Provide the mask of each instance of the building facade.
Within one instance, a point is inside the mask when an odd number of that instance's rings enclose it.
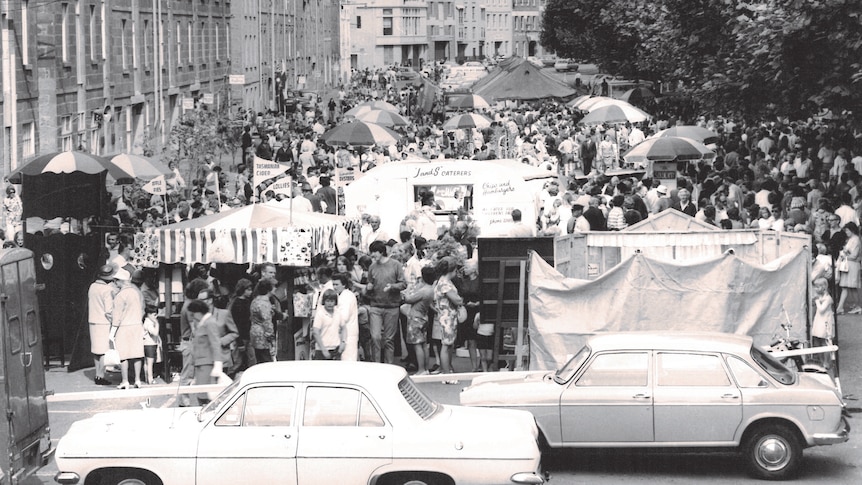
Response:
[[[395,65],[410,66],[419,69],[428,59],[428,2],[424,0],[370,0],[362,3],[354,2],[342,2],[342,20],[347,40],[343,41],[346,51],[342,50],[342,55],[346,57],[346,64],[352,70],[356,70]]]
[[[512,55],[518,56],[524,58],[532,56],[544,56],[545,52],[539,41],[541,30],[541,22],[546,0],[512,0],[512,42],[513,48]]]
[[[512,55],[512,0],[482,0],[482,4],[485,10],[485,47],[484,51],[486,56],[494,58],[499,56],[502,57],[507,57]]]

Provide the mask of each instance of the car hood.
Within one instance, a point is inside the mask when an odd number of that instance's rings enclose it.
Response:
[[[199,408],[165,408],[122,411],[103,413],[75,422],[58,443],[57,458],[83,457],[116,457],[129,456],[130,450],[134,450],[134,456],[141,456],[150,453],[160,456],[165,454],[164,445],[169,442],[172,455],[178,457],[195,455],[198,433],[205,423],[198,422],[197,416]]]
[[[474,406],[501,405],[515,405],[543,401],[550,397],[559,395],[560,386],[553,381],[553,373],[548,371],[533,371],[529,372],[509,372],[489,373],[478,377],[473,380],[472,385],[463,389],[460,395],[460,401],[462,405]]]

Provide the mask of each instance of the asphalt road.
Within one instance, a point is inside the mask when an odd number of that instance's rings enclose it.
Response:
[[[552,475],[552,484],[611,484],[644,483],[680,484],[693,482],[722,484],[764,483],[746,476],[741,460],[733,453],[696,453],[648,452],[633,450],[584,451],[578,450],[554,454],[544,458],[543,465]],[[851,424],[853,431],[848,442],[838,445],[810,448],[805,451],[805,459],[800,476],[793,484],[841,484],[862,483],[862,401],[862,317],[853,315],[839,317],[838,330],[839,334],[840,384],[852,417]],[[66,432],[74,421],[105,411],[139,408],[148,402],[146,398],[132,397],[49,403],[49,415],[52,437],[55,444]],[[69,373],[66,368],[55,365],[46,371],[47,388],[56,394],[89,391],[103,391],[110,388],[94,386],[92,368]],[[459,390],[470,382],[462,378],[459,385],[446,385],[434,382],[420,383],[428,394],[443,403],[457,404]],[[28,485],[52,483],[57,469],[53,461],[24,483]],[[173,407],[177,401],[174,395],[149,397],[149,405],[153,407]],[[455,363],[456,371],[469,369],[469,362],[459,357]],[[120,376],[113,374],[112,378],[118,382]]]

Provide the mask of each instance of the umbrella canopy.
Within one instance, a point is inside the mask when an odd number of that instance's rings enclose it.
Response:
[[[484,97],[474,94],[467,94],[459,97],[453,100],[450,104],[451,107],[458,109],[489,109],[490,105]]]
[[[355,116],[357,120],[374,123],[389,127],[402,126],[406,126],[410,123],[406,119],[399,114],[394,112],[380,109],[370,109],[366,111],[362,111]]]
[[[9,174],[9,181],[18,184],[22,182],[22,175],[33,176],[50,173],[57,174],[67,174],[78,172],[89,174],[98,174],[106,171],[119,184],[128,184],[133,183],[135,176],[103,157],[77,151],[67,151],[65,152],[55,152],[37,157]]]
[[[444,129],[454,130],[455,129],[474,128],[481,129],[489,127],[491,123],[491,121],[483,115],[475,113],[463,113],[455,116],[446,121],[443,125]]]
[[[577,109],[584,111],[590,111],[590,107],[598,103],[609,101],[614,101],[614,99],[609,97],[603,96],[581,96],[568,103],[568,105]]]
[[[630,122],[641,122],[650,118],[649,114],[633,106],[608,105],[595,109],[585,116],[579,123],[587,125],[594,124],[606,124]]]
[[[140,180],[150,180],[159,176],[165,176],[165,178],[170,178],[175,176],[174,172],[166,165],[158,161],[137,155],[122,153],[111,158],[110,162]]]
[[[635,104],[654,101],[656,95],[649,89],[645,87],[638,87],[627,91],[619,98],[630,103]]]
[[[649,138],[660,137],[681,137],[688,138],[707,144],[715,142],[718,140],[718,136],[715,132],[699,126],[693,125],[679,125],[663,130],[662,130]]]
[[[380,100],[374,100],[361,103],[344,113],[347,116],[355,116],[361,112],[376,109],[386,110],[398,113],[398,108],[390,103]]]
[[[388,128],[377,124],[360,121],[355,121],[339,125],[323,134],[322,138],[329,146],[345,146],[349,145],[356,146],[391,145],[396,144],[401,135]]]
[[[617,106],[625,110],[630,109],[628,108],[638,109],[629,102],[618,99],[609,98],[605,99],[600,99],[594,98],[594,101],[582,103],[583,107],[579,109],[589,112],[595,111],[597,109],[607,106]]]
[[[677,137],[659,137],[648,139],[637,145],[624,154],[623,158],[629,163],[642,163],[648,161],[674,161],[710,159],[715,157],[715,153],[698,141],[689,138]]]

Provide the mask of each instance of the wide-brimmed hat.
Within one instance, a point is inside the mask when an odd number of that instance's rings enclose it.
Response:
[[[121,269],[118,269],[114,277],[116,279],[122,281],[130,281],[131,279],[131,275],[129,271],[123,268],[119,268]]]
[[[111,264],[107,264],[100,267],[97,274],[98,278],[106,280],[110,280],[114,279],[115,275],[116,268]]]

